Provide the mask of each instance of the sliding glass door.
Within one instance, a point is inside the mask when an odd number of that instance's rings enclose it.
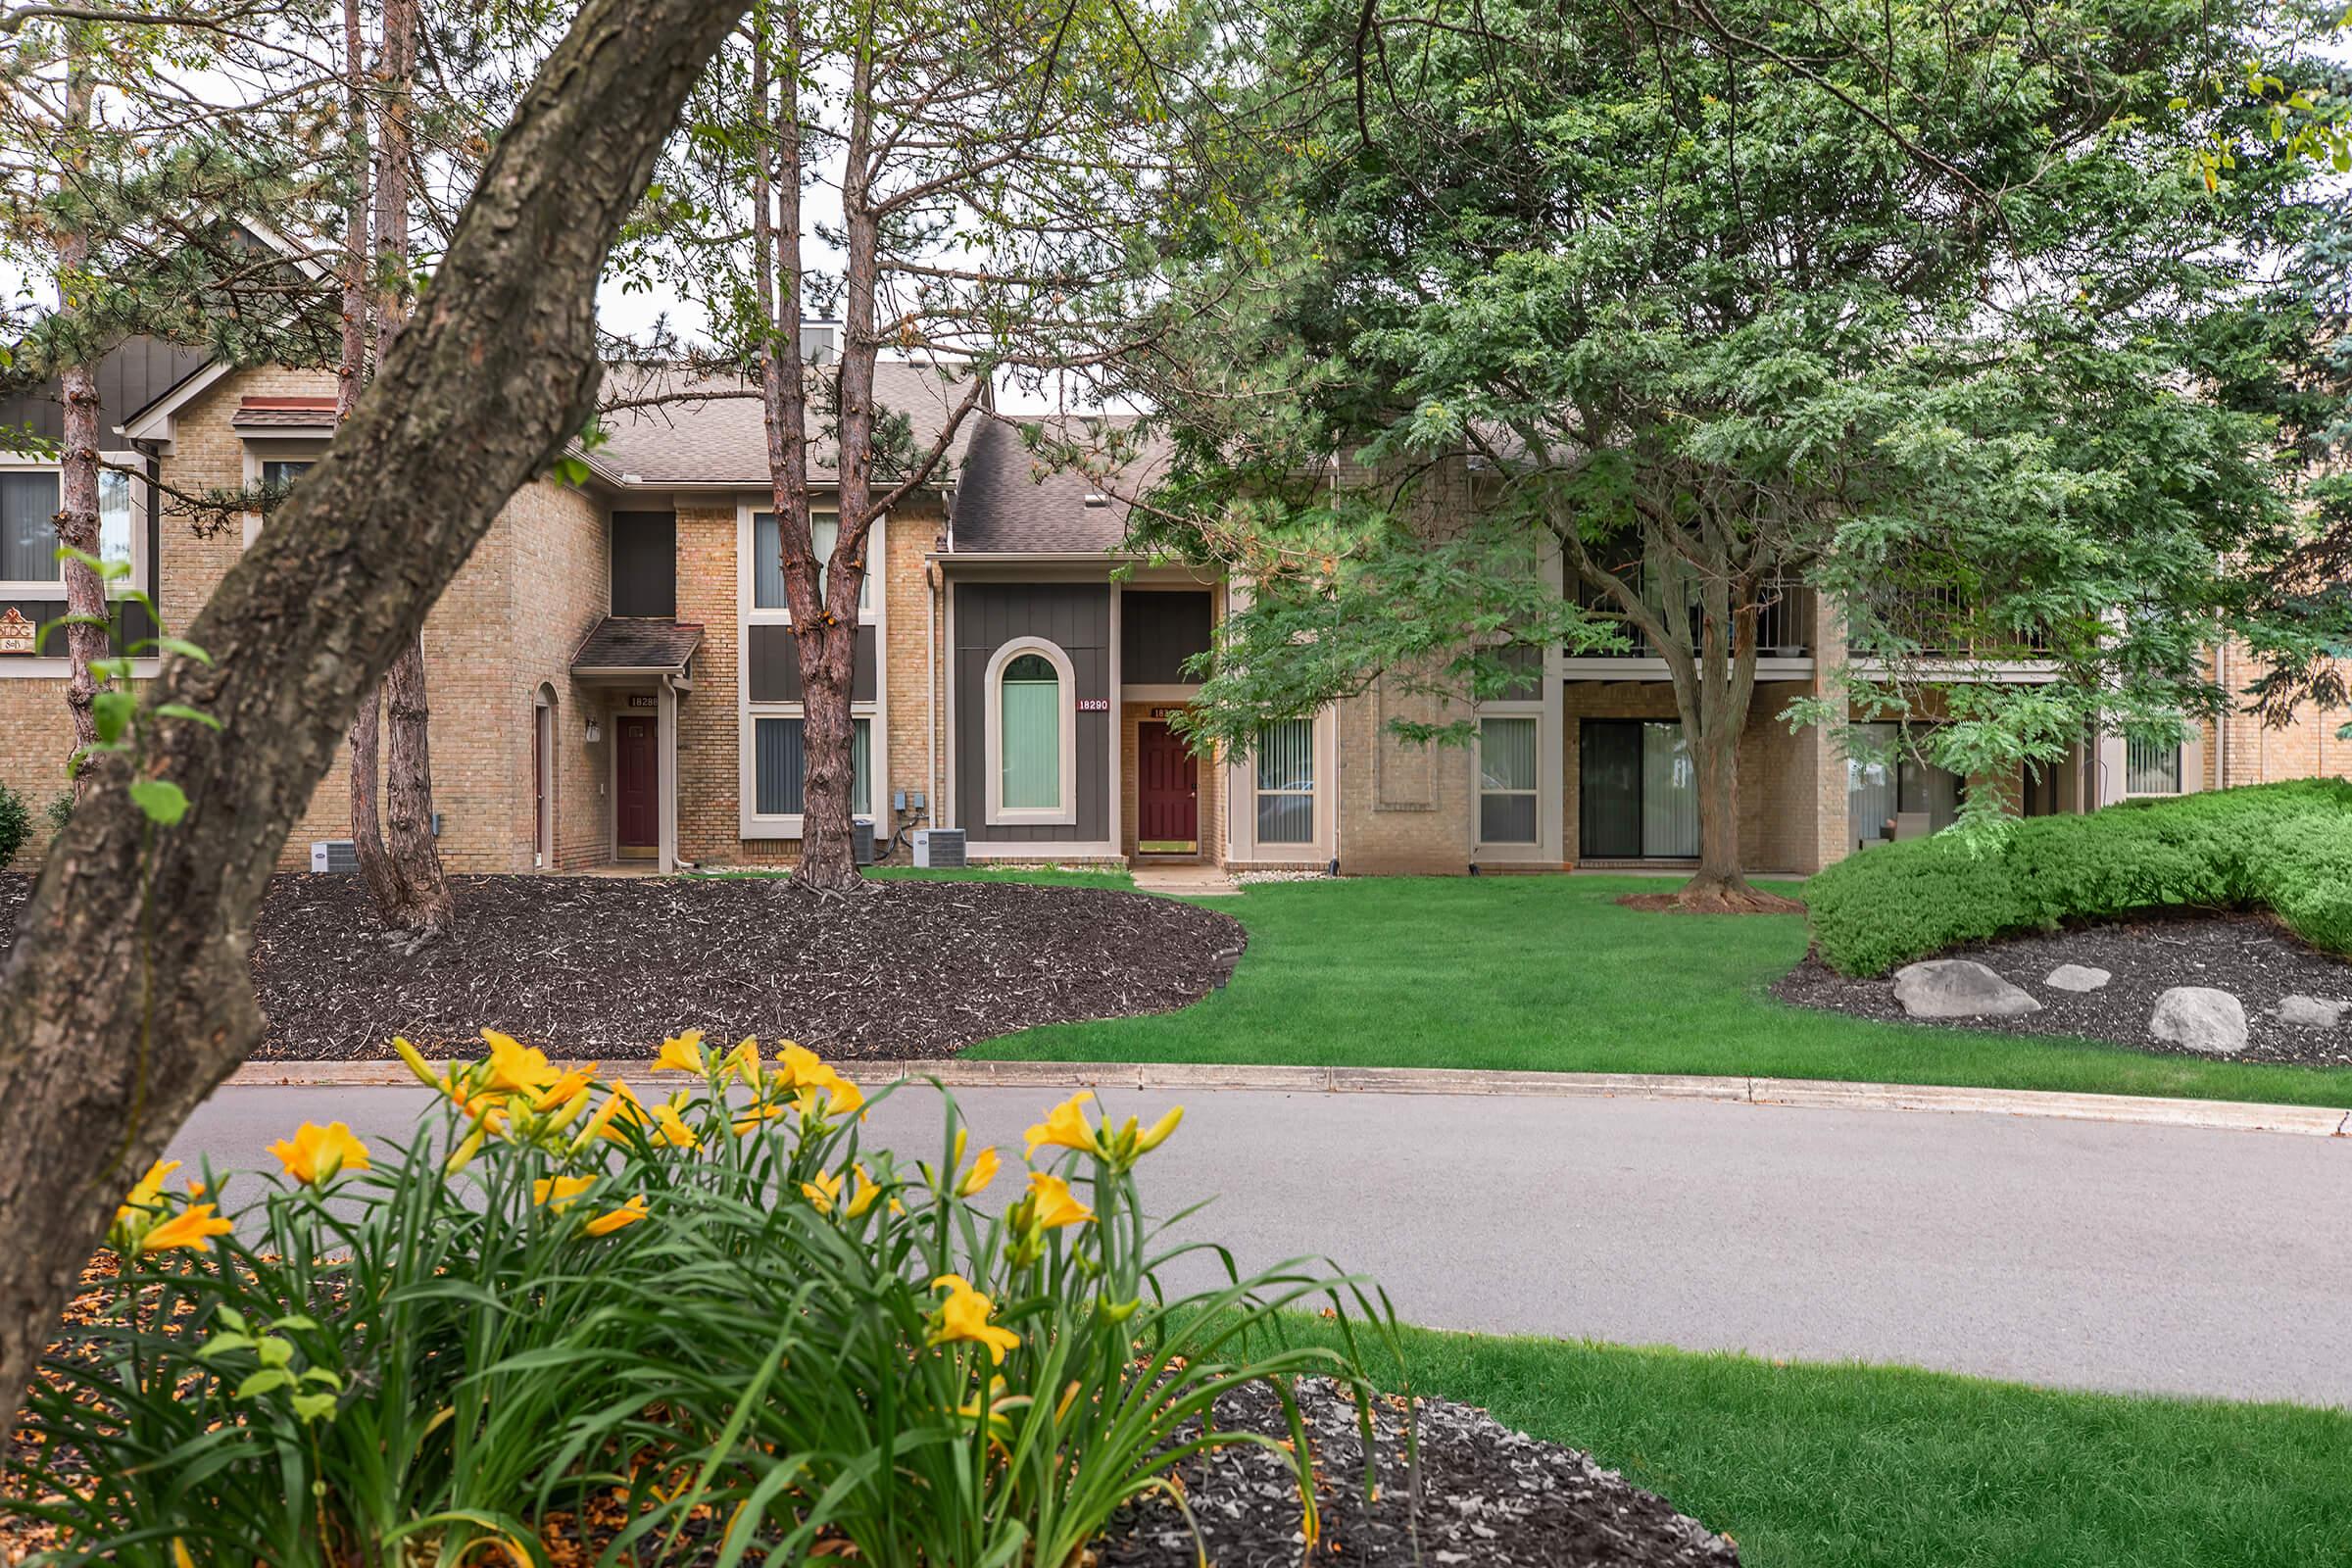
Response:
[[[1679,722],[1669,721],[1585,719],[1580,726],[1580,850],[1585,858],[1694,858],[1699,853],[1698,802],[1694,767]]]
[[[1901,743],[1901,726],[1891,722],[1854,723],[1855,735],[1868,738],[1880,760],[1866,762],[1848,757],[1848,833],[1857,845],[1938,831],[1955,822],[1964,785],[1958,774],[1916,759]]]

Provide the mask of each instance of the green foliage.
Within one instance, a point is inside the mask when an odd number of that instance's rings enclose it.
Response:
[[[135,775],[140,772],[162,721],[190,722],[218,730],[221,727],[217,717],[182,703],[162,703],[148,709],[128,688],[135,657],[171,654],[209,665],[214,662],[202,647],[159,630],[155,636],[130,640],[121,655],[89,662],[94,677],[108,683],[92,696],[92,717],[97,739],[69,759],[69,772],[77,773],[95,754],[121,754],[130,759]],[[140,775],[127,786],[128,796],[153,827],[172,827],[184,816],[190,803],[174,781]],[[73,549],[60,549],[59,559],[79,562],[106,582],[125,578],[132,569],[128,562],[103,560]],[[43,641],[56,629],[77,625],[96,625],[112,630],[112,622],[101,616],[69,613],[41,627]],[[135,589],[121,593],[120,602],[140,607],[160,628],[162,617],[151,596]]]
[[[1077,1096],[1031,1130],[1026,1189],[998,1203],[996,1151],[971,1151],[950,1099],[935,1160],[908,1165],[862,1141],[859,1092],[798,1046],[762,1060],[754,1041],[706,1058],[694,1033],[666,1043],[656,1071],[678,1070],[691,1087],[652,1103],[487,1032],[489,1059],[443,1072],[401,1048],[439,1100],[411,1145],[370,1152],[341,1126],[305,1126],[270,1150],[286,1167],[227,1220],[220,1179],[182,1195],[160,1165],[129,1194],[109,1238],[122,1259],[47,1358],[29,1409],[28,1513],[65,1526],[106,1562],[160,1568],[182,1544],[196,1560],[308,1568],[548,1560],[539,1533],[552,1512],[583,1516],[588,1498],[625,1497],[625,1528],[605,1561],[669,1560],[681,1527],[704,1510],[728,1524],[715,1562],[801,1563],[819,1546],[882,1568],[1066,1568],[1123,1501],[1157,1489],[1182,1455],[1262,1437],[1190,1427],[1226,1389],[1313,1371],[1366,1386],[1353,1351],[1295,1348],[1280,1330],[1279,1310],[1328,1308],[1344,1341],[1368,1319],[1389,1339],[1388,1311],[1364,1284],[1297,1261],[1243,1280],[1221,1249],[1172,1242],[1139,1210],[1133,1169],[1177,1124],[1094,1121]],[[1313,1528],[1307,1446],[1295,1426],[1290,1453]],[[1164,1277],[1179,1262],[1206,1287],[1180,1293]]]
[[[31,834],[31,813],[23,796],[0,780],[0,869],[4,869]]]
[[[1804,892],[1823,958],[1844,973],[1870,975],[1969,941],[2166,907],[2271,908],[2313,945],[2352,954],[2352,782],[2318,779],[2120,804],[2089,814],[2041,817],[2020,822],[1994,847],[1947,834],[1884,846],[1850,857],[1812,879]]]

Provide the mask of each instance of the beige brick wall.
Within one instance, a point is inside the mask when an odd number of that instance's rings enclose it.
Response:
[[[2203,788],[2228,787],[2316,776],[2341,776],[2352,772],[2352,741],[2338,738],[2337,731],[2352,719],[2352,711],[2304,707],[2285,727],[2267,727],[2258,715],[2236,711],[2204,725]],[[2235,703],[2242,703],[2244,688],[2260,675],[2262,666],[2236,645],[2218,673]]]
[[[1367,692],[1338,705],[1340,799],[1339,859],[1348,874],[1458,874],[1466,871],[1471,856],[1470,812],[1476,808],[1468,752],[1459,747],[1413,746],[1397,738],[1388,726],[1395,716],[1417,722],[1449,722],[1455,709],[1429,694],[1410,691],[1401,678],[1383,677]]]

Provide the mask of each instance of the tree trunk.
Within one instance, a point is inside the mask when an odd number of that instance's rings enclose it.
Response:
[[[78,359],[61,368],[62,421],[59,461],[60,504],[55,529],[62,547],[95,557],[99,548],[99,473],[100,400],[91,364]],[[108,601],[102,577],[87,564],[70,558],[60,563],[69,617],[65,640],[70,665],[67,699],[77,755],[98,741],[92,706],[97,689],[91,662],[109,658]],[[79,165],[94,112],[93,82],[83,54],[80,25],[68,25],[69,59],[63,130],[68,164]],[[76,278],[89,262],[89,233],[76,222],[58,231],[55,246],[57,311],[68,318],[77,313],[76,299],[83,286]],[[87,796],[86,770],[75,766],[72,787],[77,804]],[[61,194],[70,205],[76,198],[68,190]]]
[[[800,887],[827,891],[848,891],[863,885],[855,858],[853,813],[867,804],[854,801],[854,718],[851,711],[857,624],[855,611],[843,617],[824,617],[805,629],[796,622],[795,637],[803,680],[806,769],[801,858],[794,879]]]
[[[515,489],[542,473],[595,406],[594,290],[610,244],[643,191],[690,85],[745,9],[723,0],[588,0],[494,147],[420,315],[326,456],[271,523],[271,548],[243,556],[186,633],[215,662],[170,659],[146,699],[204,710],[225,728],[163,719],[143,770],[179,786],[189,808],[176,825],[152,829],[127,797],[128,759],[100,758],[85,797],[46,858],[0,983],[0,1388],[23,1389],[36,1352],[124,1189],[261,1036],[248,967],[255,914],[279,851],[333,759],[360,696],[379,681]]]
[[[342,332],[337,394],[337,425],[349,419],[368,375],[369,345],[370,177],[365,73],[365,41],[359,0],[343,0],[346,83],[346,154],[354,185],[343,241],[341,314]],[[400,906],[400,887],[384,845],[378,802],[381,767],[381,693],[372,685],[365,694],[347,735],[350,826],[358,871],[380,917],[390,923]]]
[[[1686,658],[1668,657],[1679,711],[1696,774],[1701,839],[1699,871],[1675,894],[1675,908],[1690,912],[1799,912],[1800,903],[1757,889],[1746,880],[1740,843],[1739,749],[1752,704],[1755,657],[1755,586],[1745,576],[1715,576],[1706,585],[1696,645]]]

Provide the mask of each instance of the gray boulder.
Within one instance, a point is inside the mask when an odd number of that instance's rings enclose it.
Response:
[[[2079,993],[2087,993],[2105,987],[2112,978],[2111,972],[2102,968],[2067,963],[2058,966],[2047,975],[2043,983],[2050,988]]]
[[[2249,1040],[2243,1005],[2234,994],[2213,988],[2189,986],[2170,988],[2157,998],[2148,1026],[2153,1038],[2207,1054],[2230,1055],[2244,1050]]]
[[[2282,1024],[2314,1028],[2335,1028],[2352,1004],[2340,1000],[2317,998],[2303,995],[2290,995],[2280,1001],[2276,1010],[2276,1017]]]
[[[1895,972],[1894,992],[1909,1017],[1920,1018],[2007,1017],[2039,1011],[2043,1005],[2029,993],[2012,984],[1986,966],[1974,960],[1945,959],[1915,962]]]

